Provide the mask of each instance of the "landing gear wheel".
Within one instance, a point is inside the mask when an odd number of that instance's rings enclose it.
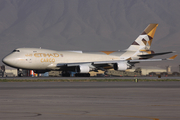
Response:
[[[88,73],[77,73],[76,72],[75,77],[90,77],[90,74]]]
[[[23,77],[23,74],[22,69],[17,69],[17,73],[18,77]]]
[[[17,75],[19,76],[17,77],[23,77],[23,74],[21,73]]]
[[[70,77],[70,73],[66,71],[62,71],[62,77]]]

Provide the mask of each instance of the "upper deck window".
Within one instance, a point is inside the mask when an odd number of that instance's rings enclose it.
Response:
[[[14,50],[11,52],[20,52],[20,50]]]

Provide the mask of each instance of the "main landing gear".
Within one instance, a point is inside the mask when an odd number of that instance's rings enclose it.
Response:
[[[70,73],[67,71],[62,71],[62,72],[61,76],[64,77],[70,77]]]
[[[90,77],[90,74],[88,73],[77,73],[76,72],[75,77]]]
[[[73,75],[72,76],[77,77],[90,77],[90,74],[88,73],[76,73]],[[71,77],[71,75],[71,73],[67,71],[62,71],[62,72],[61,76],[64,77]]]

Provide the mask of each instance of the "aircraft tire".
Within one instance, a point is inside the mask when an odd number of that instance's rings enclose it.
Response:
[[[70,77],[70,73],[65,71],[62,72],[62,77]]]
[[[77,73],[76,72],[75,77],[90,77],[90,74],[88,73]]]
[[[17,75],[19,76],[17,77],[23,77],[23,74],[21,73]]]

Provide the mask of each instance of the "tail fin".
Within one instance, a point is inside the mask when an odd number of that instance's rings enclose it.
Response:
[[[146,28],[141,35],[139,35],[137,39],[133,42],[127,50],[130,51],[145,50],[149,50],[154,36],[156,29],[158,25],[159,24],[149,24]]]

